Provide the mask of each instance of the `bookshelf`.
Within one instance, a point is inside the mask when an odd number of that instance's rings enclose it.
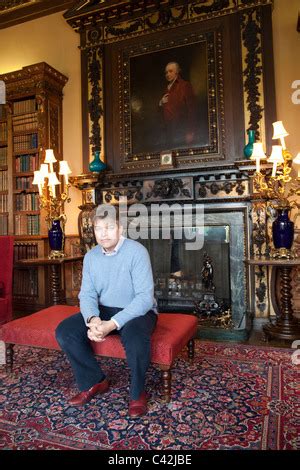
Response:
[[[7,158],[8,144],[7,113],[5,105],[1,104],[0,107],[0,235],[8,235],[8,171]]]
[[[40,62],[0,76],[0,80],[5,81],[7,104],[1,105],[0,118],[0,235],[11,234],[15,235],[14,266],[14,277],[13,298],[15,311],[35,311],[47,305],[49,298],[46,286],[48,282],[47,273],[40,267],[19,267],[16,263],[21,259],[28,259],[44,257],[48,254],[48,228],[45,221],[45,214],[39,208],[38,188],[32,185],[34,173],[43,161],[45,156],[45,151],[48,147],[53,149],[57,160],[62,160],[62,106],[63,90],[68,78],[46,63]]]

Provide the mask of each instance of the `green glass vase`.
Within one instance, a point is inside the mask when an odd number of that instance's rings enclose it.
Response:
[[[89,166],[89,170],[92,172],[99,173],[104,170],[105,170],[107,166],[100,158],[100,151],[95,151],[94,154],[94,158],[92,162],[90,162]]]
[[[248,137],[248,143],[245,145],[244,150],[244,155],[248,160],[252,156],[253,150],[253,145],[255,141],[255,130],[249,130],[247,131]]]

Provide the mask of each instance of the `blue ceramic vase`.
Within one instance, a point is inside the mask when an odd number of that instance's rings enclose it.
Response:
[[[100,158],[100,151],[95,151],[94,154],[94,159],[89,165],[89,170],[92,172],[100,173],[102,171],[106,169],[106,165]]]
[[[49,243],[51,250],[58,251],[62,251],[63,249],[63,239],[64,241],[63,232],[60,224],[60,220],[56,219],[58,220],[54,220],[53,219],[51,228],[48,233]]]
[[[278,249],[282,248],[291,249],[293,243],[294,237],[294,224],[289,218],[289,208],[277,209],[277,216],[276,220],[272,223],[272,229],[274,248]]]
[[[255,130],[249,130],[247,131],[248,137],[248,143],[245,145],[244,150],[244,155],[248,160],[252,156],[253,150],[253,145],[255,141]]]

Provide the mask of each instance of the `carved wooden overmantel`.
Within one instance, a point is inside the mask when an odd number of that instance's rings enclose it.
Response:
[[[88,164],[96,150],[100,150],[109,167],[115,172],[159,171],[159,154],[155,152],[135,152],[132,143],[130,81],[130,63],[134,57],[201,41],[207,43],[208,67],[209,132],[209,144],[203,147],[188,147],[175,151],[175,162],[177,167],[187,169],[208,166],[216,162],[226,164],[242,158],[242,150],[245,143],[245,131],[249,128],[256,130],[256,137],[271,145],[271,123],[275,117],[274,81],[271,16],[272,0],[213,0],[203,1],[171,0],[159,1],[154,0],[120,1],[109,0],[100,2],[90,1],[79,1],[63,15],[70,25],[79,33],[81,37],[83,125],[83,155],[84,171],[88,171]]]
[[[84,197],[91,198],[88,207],[83,200],[82,208],[88,240],[92,238],[88,221],[88,212],[95,204],[95,193],[100,197],[97,202],[118,203],[122,196],[126,196],[130,204],[137,202],[150,204],[154,201],[175,201],[192,204],[203,203],[207,207],[218,204],[228,210],[236,205],[243,207],[249,216],[245,226],[245,256],[252,254],[265,254],[268,249],[268,236],[270,225],[264,202],[253,196],[250,177],[255,168],[243,155],[243,148],[246,142],[246,130],[251,129],[255,130],[257,140],[263,141],[268,153],[272,142],[271,123],[276,120],[272,30],[272,0],[138,0],[134,1],[122,0],[93,1],[81,0],[63,15],[71,27],[80,34],[82,78],[83,166],[86,173],[94,152],[99,151],[109,168],[95,192],[96,181],[82,186],[79,178],[75,184],[83,189]],[[158,151],[134,151],[131,108],[131,91],[132,65],[135,58],[148,54],[151,58],[155,52],[189,45],[202,42],[206,46],[208,103],[209,140],[206,146],[172,149],[172,168],[163,168]],[[253,281],[247,281],[251,309],[259,312],[259,316],[267,316],[269,311],[267,273],[258,268]]]

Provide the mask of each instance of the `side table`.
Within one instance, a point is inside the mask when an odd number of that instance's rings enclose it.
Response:
[[[276,319],[275,322],[264,325],[263,329],[266,339],[273,338],[288,340],[300,339],[300,322],[294,315],[292,301],[291,273],[293,268],[300,265],[300,259],[282,259],[260,258],[246,259],[246,264],[253,266],[272,266],[279,270],[280,280],[280,296],[279,315]],[[275,295],[273,301],[276,301]]]
[[[62,258],[52,259],[46,258],[42,258],[26,259],[18,260],[17,265],[21,266],[32,267],[39,266],[50,267],[50,284],[49,288],[51,301],[51,305],[66,304],[65,292],[62,290],[62,286],[61,267],[63,270],[66,263],[74,262],[83,260],[83,255],[76,256],[69,256]]]

